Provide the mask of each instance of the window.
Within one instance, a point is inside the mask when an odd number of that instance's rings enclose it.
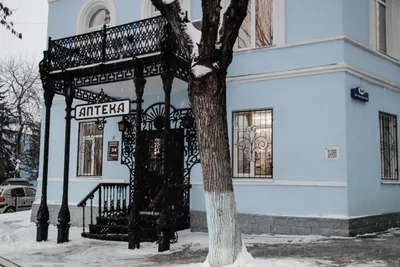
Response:
[[[386,0],[378,0],[376,1],[377,15],[377,49],[382,52],[386,53],[387,51],[387,46],[386,41],[387,37],[386,30]]]
[[[103,130],[99,130],[95,121],[92,122],[83,122],[79,124],[79,143],[78,150],[79,148],[78,165],[78,176],[102,176],[103,140]]]
[[[272,45],[273,35],[272,25],[273,17],[273,0],[250,0],[248,6],[247,15],[240,29],[237,44],[238,49],[250,48],[263,47],[267,46]]]
[[[161,14],[154,6],[151,1],[152,0],[142,0],[141,17],[143,19],[149,18],[157,16],[160,16]],[[179,0],[180,4],[181,4],[181,8],[183,12],[188,12],[188,17],[190,20],[191,16],[191,0]]]
[[[26,192],[28,197],[35,197],[36,193],[36,190],[32,188],[25,188]]]
[[[247,111],[233,112],[233,176],[237,178],[253,177],[258,178],[272,178],[273,165],[272,142],[272,134],[273,126],[272,109],[265,109],[267,110]]]
[[[398,180],[398,155],[397,132],[397,116],[381,112],[379,114],[380,126],[381,160],[381,180]]]
[[[111,27],[116,25],[117,19],[116,21],[117,15],[116,8],[114,0],[86,0],[86,4],[84,4],[78,16],[77,27],[77,34],[87,33],[88,32],[100,30],[104,25]]]
[[[372,47],[379,51],[388,55],[395,58],[400,59],[400,42],[398,41],[400,38],[400,1],[396,0],[371,0],[371,39]]]
[[[11,190],[11,196],[14,197],[24,197],[25,195],[24,189],[22,187],[20,188],[15,188]]]
[[[106,9],[101,9],[94,13],[89,22],[88,29],[89,31],[93,31],[101,29],[104,25],[110,26],[110,12]]]

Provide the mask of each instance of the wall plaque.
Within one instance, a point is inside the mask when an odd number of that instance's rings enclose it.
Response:
[[[108,158],[107,156],[108,161],[118,161],[119,151],[119,141],[109,141],[108,144]]]

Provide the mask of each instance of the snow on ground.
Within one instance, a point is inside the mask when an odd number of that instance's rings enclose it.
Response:
[[[63,244],[56,244],[57,229],[54,225],[49,227],[49,242],[36,243],[36,225],[30,222],[30,210],[11,214],[0,214],[0,255],[19,264],[24,267],[62,267],[107,266],[119,267],[126,266],[155,266],[178,267],[206,267],[207,265],[200,262],[206,259],[200,259],[198,264],[175,265],[167,260],[160,262],[150,262],[158,256],[167,256],[179,252],[185,253],[188,249],[188,255],[197,251],[206,249],[208,244],[207,233],[192,233],[188,231],[180,231],[178,243],[172,244],[169,252],[157,253],[157,243],[141,243],[141,250],[127,250],[127,242],[114,242],[85,239],[81,237],[82,228],[70,228],[70,242]],[[296,244],[318,242],[330,242],[330,238],[318,236],[286,236],[250,235],[244,237],[244,241],[247,245],[258,244]],[[330,266],[330,261],[304,258],[300,259],[290,258],[271,258],[267,259],[255,259],[254,264],[245,267],[309,267]],[[354,264],[346,267],[386,267],[384,263],[379,261],[360,265]]]

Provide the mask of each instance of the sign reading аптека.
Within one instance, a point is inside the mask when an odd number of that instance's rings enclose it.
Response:
[[[126,115],[130,113],[130,100],[123,100],[119,101],[116,101],[104,103],[91,104],[85,105],[77,105],[75,108],[75,120],[82,120],[95,118],[110,117],[117,116]]]

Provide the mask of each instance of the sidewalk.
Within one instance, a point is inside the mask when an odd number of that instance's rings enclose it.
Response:
[[[157,244],[143,243],[140,250],[128,250],[126,242],[112,242],[84,239],[80,237],[81,229],[77,228],[71,228],[70,235],[70,242],[63,244],[56,244],[57,227],[50,226],[49,237],[49,242],[35,243],[36,231],[36,225],[29,222],[30,211],[11,214],[0,214],[0,255],[13,261],[24,267],[79,267],[83,266],[116,267],[152,266],[185,267],[200,267],[207,255],[208,234],[186,231],[180,232],[178,243],[171,245],[171,252],[157,253]],[[343,267],[373,267],[400,266],[400,230],[392,230],[386,233],[355,238],[330,238],[319,236],[285,236],[281,235],[273,236],[244,236],[248,250],[257,261],[257,267]]]

